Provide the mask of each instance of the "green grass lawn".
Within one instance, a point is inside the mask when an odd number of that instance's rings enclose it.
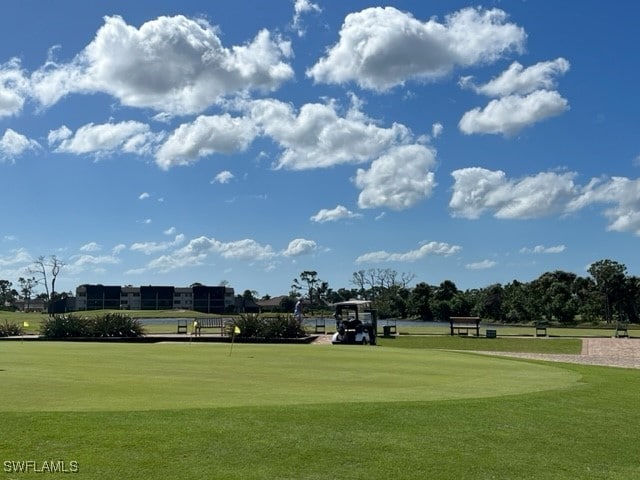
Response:
[[[403,337],[381,341],[381,346],[261,345],[236,344],[231,355],[230,344],[112,344],[45,342],[0,342],[0,478],[42,478],[42,473],[15,473],[15,462],[33,461],[40,472],[47,461],[78,467],[77,479],[133,478],[138,479],[525,479],[640,479],[640,411],[636,407],[640,392],[640,371],[498,358],[448,350],[462,347],[530,350],[543,343],[551,350],[570,352],[577,347],[568,339],[467,339],[440,337],[443,342]]]

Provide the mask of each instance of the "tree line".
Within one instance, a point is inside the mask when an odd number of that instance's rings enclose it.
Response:
[[[302,271],[299,279],[295,279],[290,293],[290,299],[302,296],[306,298],[312,308],[321,308],[329,304],[356,298],[371,300],[377,309],[381,318],[418,318],[426,321],[435,320],[446,320],[451,316],[477,316],[499,322],[516,323],[542,321],[570,324],[578,322],[602,322],[626,321],[640,324],[639,308],[640,302],[640,277],[629,276],[625,265],[610,259],[603,259],[590,265],[587,277],[559,270],[544,273],[531,282],[513,281],[504,285],[499,283],[482,288],[459,290],[453,281],[446,280],[435,286],[422,282],[409,286],[415,275],[388,269],[371,269],[354,272],[351,281],[352,288],[331,289],[327,283],[319,279],[316,271]]]
[[[513,281],[503,285],[498,283],[482,288],[459,290],[452,280],[445,280],[438,285],[432,285],[422,282],[410,286],[416,275],[409,273],[399,273],[393,269],[383,268],[355,271],[350,280],[351,288],[332,289],[327,282],[320,279],[317,271],[307,270],[294,279],[288,296],[280,305],[281,311],[291,312],[297,299],[303,297],[309,311],[328,309],[331,304],[356,298],[372,300],[381,318],[418,318],[424,320],[446,320],[450,316],[477,316],[495,321],[515,323],[542,321],[570,324],[578,322],[603,322],[626,321],[640,324],[640,278],[628,275],[626,265],[606,258],[590,264],[587,277],[560,270],[544,273],[531,282]],[[43,298],[49,304],[70,294],[55,292],[55,282],[64,264],[54,255],[47,258],[39,257],[28,271],[31,276],[18,278],[19,290],[8,280],[0,280],[0,308],[13,305],[17,299],[25,300],[26,309],[31,298]],[[246,302],[253,301],[255,292],[247,290],[243,296]],[[34,295],[34,288],[42,286],[46,292]]]

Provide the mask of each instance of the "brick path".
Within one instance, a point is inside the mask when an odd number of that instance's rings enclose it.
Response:
[[[582,354],[578,355],[542,354],[517,353],[501,352],[480,352],[494,355],[562,362],[628,368],[636,368],[640,369],[640,339],[618,338],[583,338]]]
[[[580,355],[548,354],[497,352],[477,352],[486,354],[521,358],[536,359],[550,361],[629,368],[635,368],[640,369],[640,339],[618,338],[583,338],[582,351]],[[313,344],[331,344],[331,335],[319,335]],[[546,338],[539,341],[548,341]]]

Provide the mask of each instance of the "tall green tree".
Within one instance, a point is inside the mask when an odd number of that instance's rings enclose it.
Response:
[[[589,274],[593,277],[596,287],[602,296],[604,316],[606,322],[611,324],[613,317],[613,313],[623,304],[625,293],[626,266],[618,262],[609,259],[605,259],[592,263],[588,269]]]
[[[0,308],[13,305],[18,293],[12,286],[13,286],[12,282],[5,280],[0,280]]]
[[[37,285],[37,281],[36,281],[35,277],[27,278],[21,277],[17,280],[20,285],[20,291],[25,301],[25,309],[28,310],[30,309],[30,304],[31,298],[33,291]]]
[[[568,324],[574,322],[578,307],[574,293],[574,284],[577,276],[573,273],[556,270],[553,272],[547,272],[542,275],[531,283],[531,293],[541,301],[538,304],[541,313],[545,320],[550,321],[557,321],[561,323]]]
[[[433,320],[433,313],[431,307],[432,289],[426,282],[420,282],[412,289],[408,300],[409,312],[411,316],[416,316],[425,321]]]

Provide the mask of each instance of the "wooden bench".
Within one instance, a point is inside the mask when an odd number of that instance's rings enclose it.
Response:
[[[206,318],[195,318],[193,321],[193,331],[196,336],[201,335],[203,329],[215,329],[219,330],[220,335],[225,335],[225,324],[231,320],[223,317],[208,317]]]
[[[189,333],[187,331],[188,327],[188,323],[187,319],[178,319],[177,332],[179,334],[183,333],[185,334]]]
[[[542,337],[547,336],[547,329],[548,323],[543,321],[537,321],[535,327],[535,336],[538,337]]]
[[[451,337],[457,333],[459,335],[469,335],[469,331],[475,331],[475,334],[478,338],[480,335],[480,330],[479,325],[481,320],[480,317],[449,317],[450,331]]]
[[[614,333],[615,338],[629,338],[628,329],[627,323],[618,321],[616,325],[615,335]]]

